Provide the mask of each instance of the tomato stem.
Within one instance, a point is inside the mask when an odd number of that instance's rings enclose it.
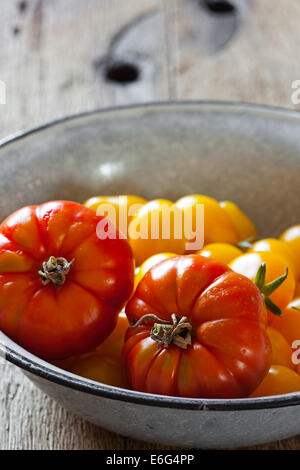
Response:
[[[275,304],[274,304],[270,298],[270,295],[284,282],[288,275],[288,267],[286,268],[286,272],[281,276],[266,284],[266,262],[262,263],[257,272],[254,282],[259,289],[265,302],[267,309],[277,316],[282,316],[282,312],[280,308]]]
[[[148,314],[143,316],[137,321],[132,324],[130,328],[136,328],[142,324],[146,321],[151,320],[155,321],[150,334],[151,338],[158,343],[158,346],[163,346],[166,348],[172,344],[172,343],[181,348],[186,349],[191,343],[191,336],[192,326],[187,317],[184,316],[180,318],[173,313],[171,316],[173,322],[166,321],[161,319],[153,314]]]
[[[48,260],[43,262],[42,269],[37,272],[41,276],[41,280],[44,286],[52,283],[58,288],[59,288],[65,283],[67,274],[68,274],[76,259],[72,259],[69,263],[65,258],[61,257],[55,258],[54,256],[50,256]]]

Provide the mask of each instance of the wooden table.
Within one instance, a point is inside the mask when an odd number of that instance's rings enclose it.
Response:
[[[248,101],[298,109],[291,101],[292,82],[300,78],[298,55],[300,39],[299,19],[300,5],[299,0],[230,0],[235,9],[227,7],[227,12],[219,12],[214,6],[206,7],[198,0],[2,0],[0,22],[0,79],[6,83],[6,105],[0,104],[0,138],[20,129],[37,125],[45,121],[65,115],[100,107],[144,101],[178,99]],[[119,437],[94,426],[72,415],[31,385],[18,369],[9,364],[0,366],[0,449],[160,449],[164,447]],[[300,437],[259,447],[265,449],[300,449]]]

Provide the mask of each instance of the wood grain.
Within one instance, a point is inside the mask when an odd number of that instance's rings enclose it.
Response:
[[[298,57],[300,4],[298,0],[253,0],[245,6],[245,0],[232,0],[242,12],[242,17],[234,34],[226,46],[217,52],[210,48],[209,36],[215,26],[211,23],[211,30],[205,29],[208,19],[194,0],[65,0],[2,0],[0,22],[0,79],[6,83],[7,91],[6,105],[0,105],[0,137],[64,115],[106,106],[150,100],[187,99],[210,99],[244,101],[296,108],[291,101],[291,83],[299,77]],[[9,364],[0,365],[0,449],[161,449],[166,447],[126,439],[96,427],[67,412],[31,384],[18,369]],[[145,14],[140,35],[145,35],[145,51],[140,52],[137,41],[132,45],[134,54],[129,58],[140,67],[153,67],[153,73],[143,73],[141,82],[125,86],[106,82],[103,78],[103,71],[99,65],[111,50],[111,43],[125,26],[141,28],[138,20]],[[254,448],[269,449],[300,449],[300,437]],[[156,31],[149,28],[151,14],[156,15]],[[121,47],[117,41],[117,53],[124,47],[121,40]],[[128,27],[123,33],[126,45]]]

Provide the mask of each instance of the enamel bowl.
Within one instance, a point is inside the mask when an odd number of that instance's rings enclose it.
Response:
[[[234,200],[255,221],[261,234],[267,236],[278,235],[283,229],[300,221],[300,116],[297,112],[243,104],[186,102],[154,104],[98,111],[60,120],[6,139],[0,147],[1,164],[0,219],[22,206],[57,199],[68,199],[80,202],[95,194],[137,194],[150,199],[164,197],[174,200],[185,194],[203,193],[221,200]],[[111,431],[134,438],[169,445],[199,448],[223,448],[255,445],[291,436],[300,432],[300,392],[273,397],[249,399],[188,399],[147,394],[117,388],[85,379],[64,371],[34,356],[0,333],[0,339],[6,359],[24,370],[25,374],[41,389],[64,406],[86,419]]]

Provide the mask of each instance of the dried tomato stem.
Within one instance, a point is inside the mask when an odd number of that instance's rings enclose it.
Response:
[[[48,260],[43,262],[42,269],[37,272],[41,277],[43,285],[47,285],[53,283],[58,289],[65,283],[67,274],[68,274],[76,259],[72,259],[69,263],[65,258],[61,257],[55,258],[54,256],[50,256]]]
[[[181,348],[186,349],[191,343],[191,336],[192,326],[187,317],[179,317],[174,314],[171,314],[172,322],[165,321],[153,314],[148,314],[143,316],[137,321],[132,324],[130,328],[136,328],[143,323],[148,320],[152,320],[156,321],[152,327],[150,335],[152,339],[158,343],[158,346],[162,345],[166,348],[172,344],[172,343]]]

